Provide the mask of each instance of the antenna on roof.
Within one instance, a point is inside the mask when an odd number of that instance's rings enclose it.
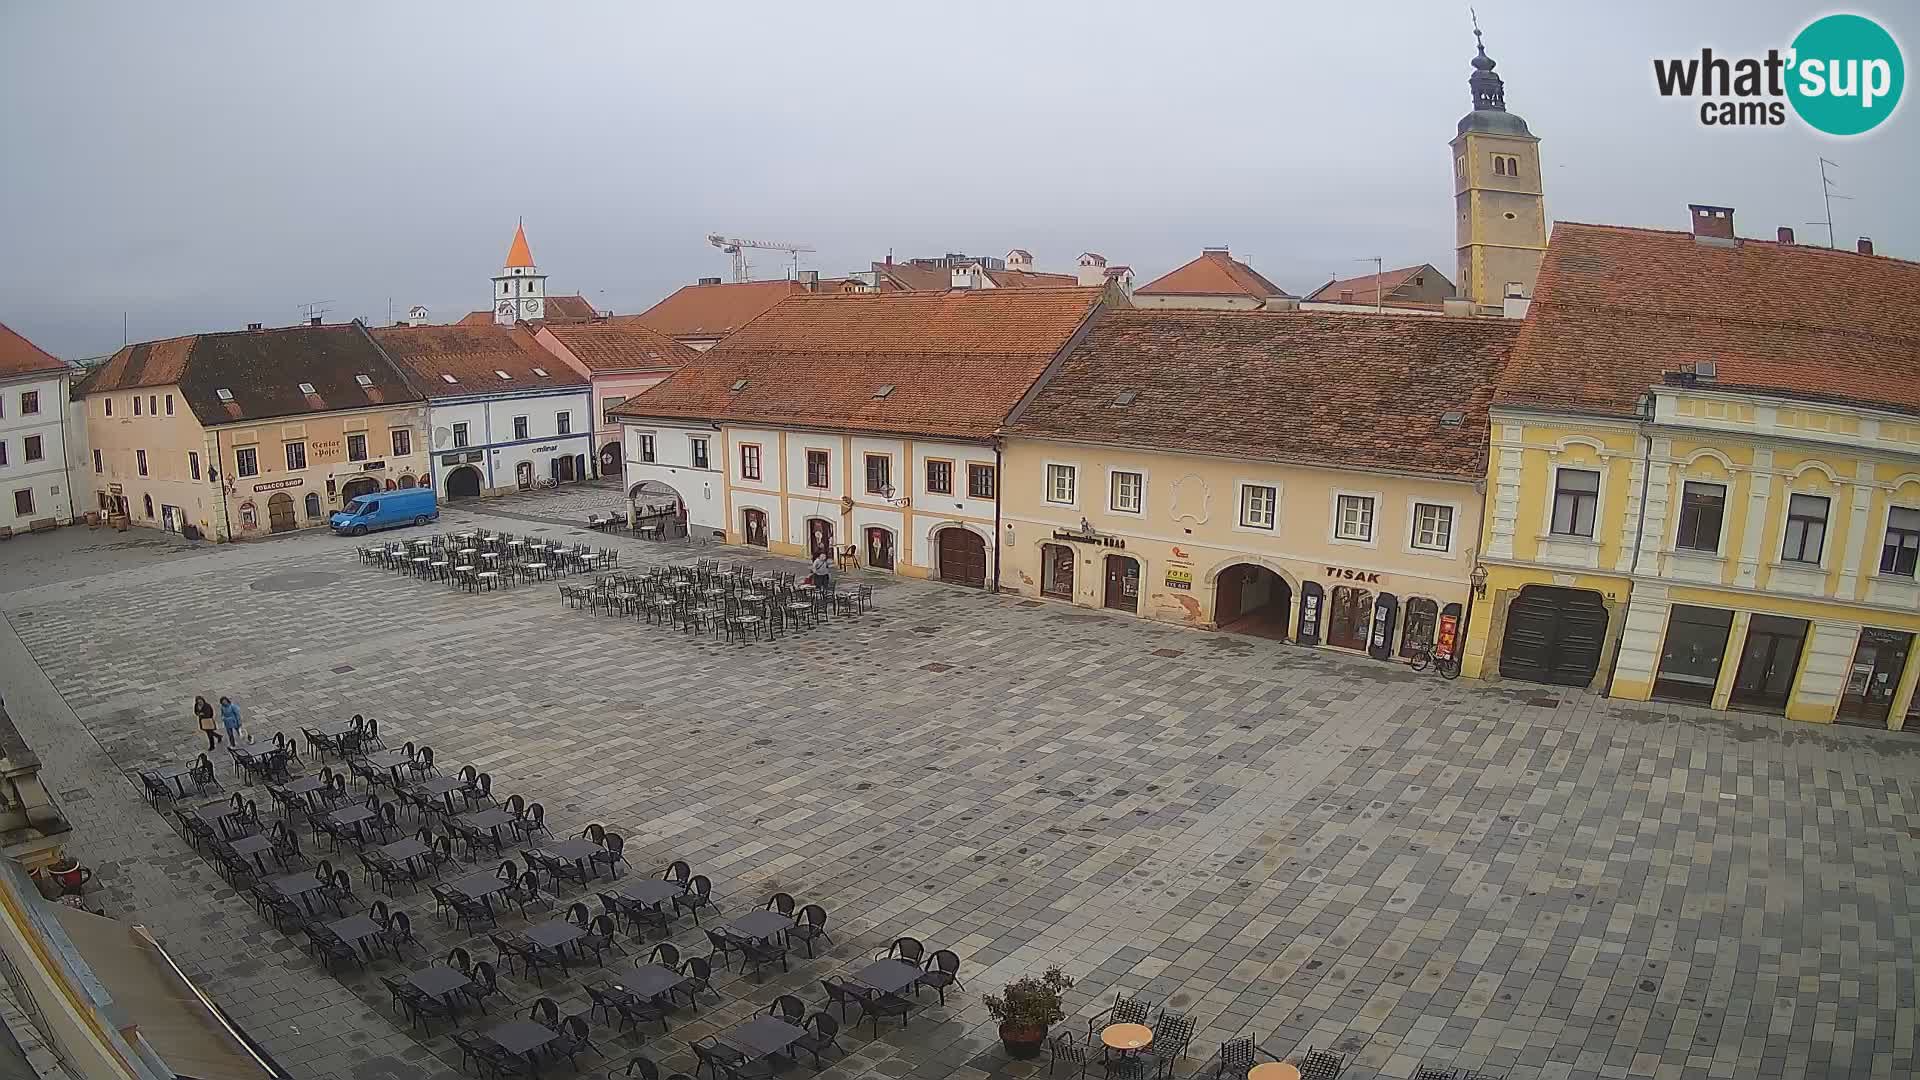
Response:
[[[1373,282],[1373,290],[1375,294],[1376,305],[1376,314],[1382,314],[1382,294],[1383,257],[1376,256],[1372,257],[1363,257],[1353,261],[1372,262],[1375,266],[1376,271]]]
[[[1852,196],[1836,193],[1834,183],[1827,175],[1827,167],[1838,168],[1837,164],[1821,156],[1819,159],[1826,219],[1823,223],[1819,221],[1807,222],[1808,226],[1824,224],[1829,234],[1829,248],[1835,248],[1835,230],[1831,205],[1833,199],[1851,200]]]
[[[334,301],[326,300],[321,300],[299,304],[305,315],[304,322],[309,325],[318,325],[321,316],[330,311],[329,305]]]

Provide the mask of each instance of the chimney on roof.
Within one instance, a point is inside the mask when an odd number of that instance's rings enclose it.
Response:
[[[1525,286],[1520,282],[1507,282],[1502,310],[1503,317],[1511,319],[1524,319],[1530,306],[1530,297],[1527,296]]]
[[[247,331],[259,331],[263,329],[263,324],[259,322],[251,322],[247,324]]]
[[[309,326],[322,326],[322,316],[318,315],[312,315],[309,319]]]
[[[1474,313],[1474,305],[1470,299],[1462,297],[1449,297],[1442,300],[1442,314],[1446,317],[1461,318],[1472,317]]]
[[[1078,261],[1077,284],[1081,286],[1101,286],[1105,284],[1106,259],[1098,253],[1087,252],[1080,255]]]
[[[1857,243],[1857,253],[1864,255],[1873,255],[1874,251],[1873,242],[1871,238],[1863,236],[1858,238]]]
[[[1342,289],[1339,294],[1339,301],[1344,304],[1349,304],[1354,303],[1355,295],[1353,290],[1349,289]]]
[[[1782,226],[1777,228],[1777,242],[1781,245],[1793,245],[1795,242],[1795,236],[1793,228],[1788,226]]]
[[[798,272],[798,282],[806,292],[817,292],[819,288],[819,272],[815,270],[803,270]]]
[[[717,277],[703,277],[698,279],[697,284],[704,286],[707,285],[717,285],[721,283],[721,278]]]
[[[1736,242],[1734,227],[1734,208],[1701,204],[1688,204],[1692,215],[1693,235],[1697,243],[1713,246],[1734,246]]]

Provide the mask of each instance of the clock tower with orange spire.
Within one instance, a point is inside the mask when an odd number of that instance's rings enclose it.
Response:
[[[544,318],[545,276],[537,271],[521,221],[517,226],[502,272],[494,277],[493,303],[496,324],[512,325],[519,321],[534,321]]]

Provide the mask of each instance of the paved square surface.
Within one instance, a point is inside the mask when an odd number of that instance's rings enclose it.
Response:
[[[1246,1032],[1276,1056],[1322,1046],[1347,1057],[1350,1077],[1408,1076],[1422,1059],[1533,1078],[1910,1077],[1916,1072],[1915,908],[1920,908],[1920,738],[1614,702],[1534,686],[1455,684],[1386,664],[923,583],[875,578],[877,612],[771,642],[732,647],[632,618],[568,609],[550,582],[476,595],[359,564],[352,541],[320,534],[194,551],[68,530],[0,544],[0,687],[75,827],[70,850],[97,871],[95,902],[154,928],[210,992],[298,1076],[363,1080],[451,1075],[459,1054],[445,1034],[409,1035],[377,979],[420,964],[419,956],[333,979],[269,926],[141,800],[126,771],[193,755],[193,695],[231,695],[257,737],[374,716],[389,742],[432,746],[443,771],[469,764],[493,774],[495,792],[541,802],[560,837],[597,822],[624,836],[635,874],[653,874],[675,857],[713,878],[720,923],[783,891],[828,909],[833,949],[757,980],[715,968],[712,994],[641,1044],[596,1021],[591,1075],[616,1074],[636,1052],[691,1073],[690,1040],[732,1029],[784,992],[823,1008],[820,977],[848,977],[901,934],[961,955],[963,988],[921,997],[907,1028],[850,1024],[828,1078],[1034,1076],[1046,1063],[1008,1063],[980,997],[1055,962],[1076,978],[1066,1026],[1079,1030],[1118,993],[1140,994],[1197,1020],[1183,1075],[1208,1074],[1219,1042]],[[524,497],[445,513],[440,528],[476,526],[619,549],[622,567],[748,552],[666,546],[536,520],[543,503]],[[632,960],[609,955],[610,969],[502,980],[493,1015],[521,1015],[542,994],[585,1013],[584,986]],[[458,944],[491,961],[488,938],[448,929],[425,891],[397,896],[431,958]],[[705,933],[681,915],[671,937],[683,957],[707,954]],[[594,891],[567,884],[551,919]]]

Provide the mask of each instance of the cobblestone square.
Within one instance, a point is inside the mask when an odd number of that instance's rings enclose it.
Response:
[[[716,996],[640,1041],[598,1024],[582,1072],[617,1075],[636,1052],[691,1073],[689,1041],[737,1024],[788,991],[820,1008],[820,978],[841,974],[903,934],[960,954],[964,986],[939,1006],[930,990],[906,1029],[849,1024],[827,1077],[1032,1076],[1047,1064],[1007,1062],[980,997],[1055,962],[1078,980],[1062,1030],[1078,1030],[1118,994],[1142,994],[1196,1019],[1196,1040],[1175,1075],[1209,1075],[1222,1040],[1251,1033],[1276,1056],[1321,1046],[1346,1056],[1350,1077],[1407,1077],[1421,1060],[1526,1078],[1909,1077],[1916,1073],[1915,909],[1920,907],[1920,738],[1662,706],[1633,707],[1547,687],[1449,682],[1395,665],[919,582],[873,578],[878,611],[769,643],[729,647],[640,620],[569,610],[550,583],[474,595],[360,565],[350,540],[315,534],[227,548],[88,556],[84,528],[0,545],[0,685],[75,828],[69,850],[95,869],[105,912],[147,925],[296,1076],[338,1080],[452,1075],[460,1056],[442,1029],[418,1038],[393,1018],[380,980],[418,962],[334,978],[266,922],[142,800],[126,772],[193,756],[192,696],[231,695],[258,736],[367,714],[390,742],[432,745],[445,772],[469,763],[492,774],[495,791],[540,801],[562,837],[597,821],[626,836],[634,874],[683,858],[712,878],[723,918],[755,909],[775,889],[828,908],[833,948],[759,980],[716,970]],[[563,524],[532,494],[445,513],[438,528],[472,524],[619,547],[623,566],[747,553],[602,537]],[[494,1015],[521,1014],[544,993],[570,1014],[588,1007],[580,973],[505,981]],[[491,959],[490,943],[445,928],[425,890],[396,898],[436,957],[457,943]],[[703,931],[681,918],[673,938],[684,956],[707,952]],[[618,505],[612,490],[573,498],[588,510]],[[61,543],[85,565],[62,573]]]

